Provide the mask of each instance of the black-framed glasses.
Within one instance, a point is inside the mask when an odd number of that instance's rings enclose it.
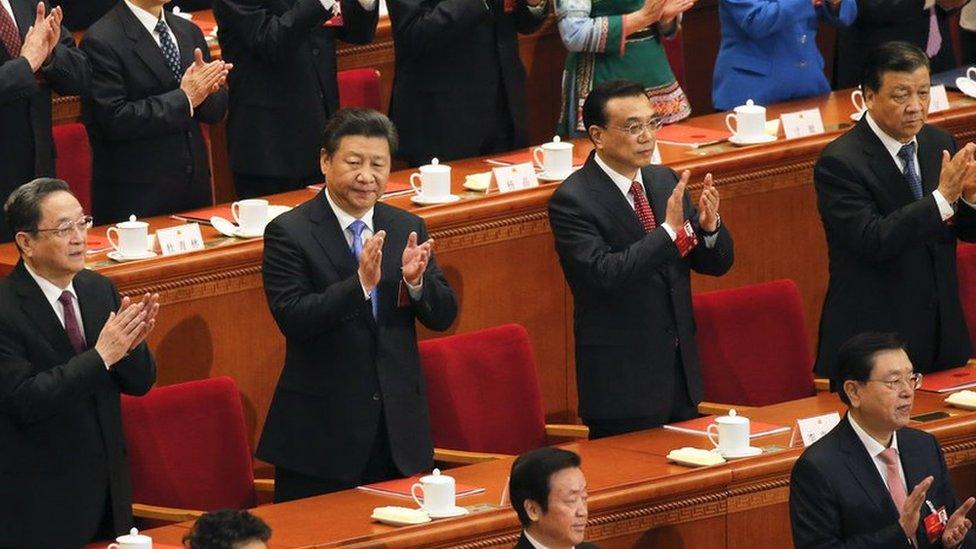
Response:
[[[662,125],[662,122],[660,118],[654,118],[645,123],[637,122],[633,122],[625,126],[610,125],[609,127],[625,132],[634,137],[641,135],[645,131],[653,133],[660,129]]]
[[[44,229],[34,229],[33,233],[51,232],[55,236],[59,238],[65,238],[77,231],[83,233],[93,226],[93,216],[86,215],[77,220],[64,222],[56,228]]]
[[[923,374],[919,373],[913,373],[905,377],[901,377],[892,379],[880,380],[869,379],[865,382],[876,382],[885,384],[889,390],[896,391],[902,387],[906,387],[910,389],[916,390],[921,387]]]

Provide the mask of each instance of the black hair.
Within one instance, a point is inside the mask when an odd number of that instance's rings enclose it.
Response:
[[[868,380],[874,367],[877,354],[881,352],[893,350],[905,350],[905,343],[895,333],[865,332],[852,337],[838,349],[834,386],[837,390],[840,398],[846,405],[850,405],[850,401],[844,389],[844,383],[848,380],[863,382]]]
[[[880,89],[883,75],[888,72],[913,72],[922,66],[929,68],[929,58],[918,46],[904,41],[892,41],[883,43],[869,51],[862,71],[861,84],[862,90],[866,91],[869,89],[876,92]]]
[[[520,455],[513,463],[509,481],[509,494],[511,503],[516,512],[523,527],[527,527],[532,523],[525,508],[525,500],[530,499],[538,503],[543,513],[547,512],[551,477],[558,472],[567,468],[580,467],[581,459],[576,453],[559,448],[543,447]]]
[[[271,536],[271,529],[263,520],[244,510],[223,509],[207,513],[200,517],[183,539],[184,544],[188,543],[188,549],[235,549],[235,546],[253,540],[268,541]]]
[[[398,144],[398,134],[393,124],[387,116],[373,109],[361,108],[345,108],[339,110],[331,116],[325,126],[323,133],[322,152],[330,157],[337,151],[343,137],[350,136],[380,137],[386,139],[389,145],[391,155],[396,151]]]

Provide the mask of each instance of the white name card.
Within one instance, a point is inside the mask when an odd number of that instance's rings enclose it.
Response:
[[[811,135],[821,134],[825,132],[821,114],[818,108],[782,114],[781,118],[785,136],[788,139],[803,137]]]
[[[539,184],[534,167],[531,163],[523,163],[509,166],[494,167],[492,170],[495,180],[500,193],[505,193],[517,190],[538,186]]]
[[[948,110],[950,107],[945,85],[938,85],[936,86],[931,86],[929,94],[930,102],[928,112],[931,113]]]
[[[798,432],[805,448],[809,446],[821,438],[829,432],[839,423],[841,418],[839,412],[833,412],[827,414],[806,418],[799,418],[796,422],[796,428],[791,438],[790,446],[794,446],[795,437]]]
[[[156,235],[161,252],[163,256],[174,255],[204,249],[204,243],[200,229],[199,224],[195,223],[188,223],[183,225],[157,230]]]

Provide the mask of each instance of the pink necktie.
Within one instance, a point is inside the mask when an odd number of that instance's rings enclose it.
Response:
[[[646,232],[652,232],[656,227],[656,221],[653,213],[651,209],[642,185],[638,181],[633,181],[630,192],[634,198],[635,207],[635,211],[642,225]]]
[[[937,55],[942,45],[942,37],[939,28],[936,13],[936,7],[931,7],[930,12],[929,33],[926,48],[926,53],[929,58],[931,58]]]
[[[64,311],[65,327],[70,343],[77,354],[82,353],[85,349],[85,341],[72,305],[73,298],[73,294],[65,289],[58,300],[62,304]]]
[[[905,483],[901,476],[898,466],[898,456],[894,448],[890,447],[880,453],[879,456],[886,466],[886,470],[887,486],[893,501],[897,509],[900,513],[907,496]]]
[[[0,6],[0,42],[8,52],[11,58],[15,58],[19,56],[22,44],[18,29],[10,15],[4,7]]]

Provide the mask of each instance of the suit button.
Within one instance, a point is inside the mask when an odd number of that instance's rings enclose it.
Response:
[[[193,170],[193,166],[191,165],[186,165],[185,168],[185,173],[188,174],[192,174]]]
[[[805,67],[807,64],[807,62],[805,61],[800,61],[798,64],[799,67]]]
[[[312,50],[312,54],[313,56],[317,56],[319,53],[319,49],[317,48],[313,48]]]
[[[381,397],[379,393],[377,392],[372,395],[372,399],[375,401],[380,401]]]
[[[807,39],[807,35],[803,34],[805,35],[801,35],[800,39],[800,43],[804,45]]]

